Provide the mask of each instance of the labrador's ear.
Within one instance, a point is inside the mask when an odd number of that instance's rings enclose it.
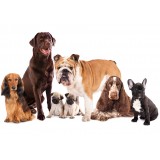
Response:
[[[34,37],[34,38],[29,41],[31,42],[29,42],[32,47],[35,47],[36,45],[37,35],[40,33],[37,33]]]

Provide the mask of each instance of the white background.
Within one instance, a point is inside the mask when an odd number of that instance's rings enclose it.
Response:
[[[46,31],[51,33],[56,40],[55,48],[53,46],[52,56],[59,54],[63,56],[68,56],[72,54],[79,54],[81,59],[85,60],[96,59],[110,59],[115,60],[122,73],[122,78],[127,94],[131,96],[130,90],[128,89],[127,82],[129,78],[141,83],[144,78],[148,79],[146,90],[146,94],[157,106],[160,111],[160,82],[159,73],[160,65],[158,56],[160,52],[160,5],[158,1],[140,0],[128,1],[130,0],[78,0],[47,0],[43,1],[39,0],[35,1],[10,0],[6,0],[0,4],[0,81],[2,81],[5,75],[12,72],[16,72],[22,77],[29,63],[32,53],[32,48],[28,43],[35,35],[38,32]],[[159,118],[152,122],[150,126],[144,126],[141,120],[136,123],[132,123],[130,118],[123,118],[111,119],[105,122],[94,121],[86,122],[81,121],[81,116],[72,119],[60,119],[56,117],[40,121],[35,118],[33,121],[19,124],[7,123],[3,122],[6,115],[4,97],[0,96],[0,159],[25,159],[86,159],[152,159],[156,160],[160,158],[159,148],[160,146],[160,123]],[[66,90],[63,86],[59,85],[54,78],[52,91],[58,91],[65,95]],[[97,100],[100,93],[94,94],[94,109]],[[48,112],[45,101],[43,106],[46,117]],[[80,99],[80,103],[83,107],[83,99]]]

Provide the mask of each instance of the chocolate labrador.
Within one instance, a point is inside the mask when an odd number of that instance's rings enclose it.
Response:
[[[53,65],[52,54],[51,56],[52,47],[55,43],[55,40],[49,32],[41,32],[36,34],[34,38],[30,41],[30,44],[33,48],[33,55],[30,61],[29,66],[24,74],[23,79],[22,77],[24,84],[24,95],[27,102],[30,108],[32,113],[36,113],[35,106],[37,109],[37,117],[40,121],[45,119],[44,113],[42,107],[42,103],[44,99],[43,94],[44,91],[46,91],[47,102],[49,111],[51,108],[51,93],[53,74],[54,67]]]

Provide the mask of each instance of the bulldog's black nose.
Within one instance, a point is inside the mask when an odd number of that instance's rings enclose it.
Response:
[[[70,72],[66,69],[63,69],[62,72],[65,73]]]

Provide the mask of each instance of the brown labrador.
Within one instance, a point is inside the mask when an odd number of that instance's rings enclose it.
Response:
[[[54,68],[53,63],[51,52],[52,51],[52,47],[55,43],[55,40],[49,32],[41,32],[36,34],[34,38],[30,41],[30,44],[33,48],[33,55],[30,61],[29,66],[24,74],[23,79],[22,77],[24,84],[24,95],[27,102],[32,112],[32,113],[36,113],[36,110],[33,108],[36,107],[37,109],[37,117],[40,121],[45,119],[44,113],[42,107],[42,103],[44,99],[43,94],[44,91],[46,91],[47,102],[49,111],[51,108],[51,92],[53,76],[53,72]]]

